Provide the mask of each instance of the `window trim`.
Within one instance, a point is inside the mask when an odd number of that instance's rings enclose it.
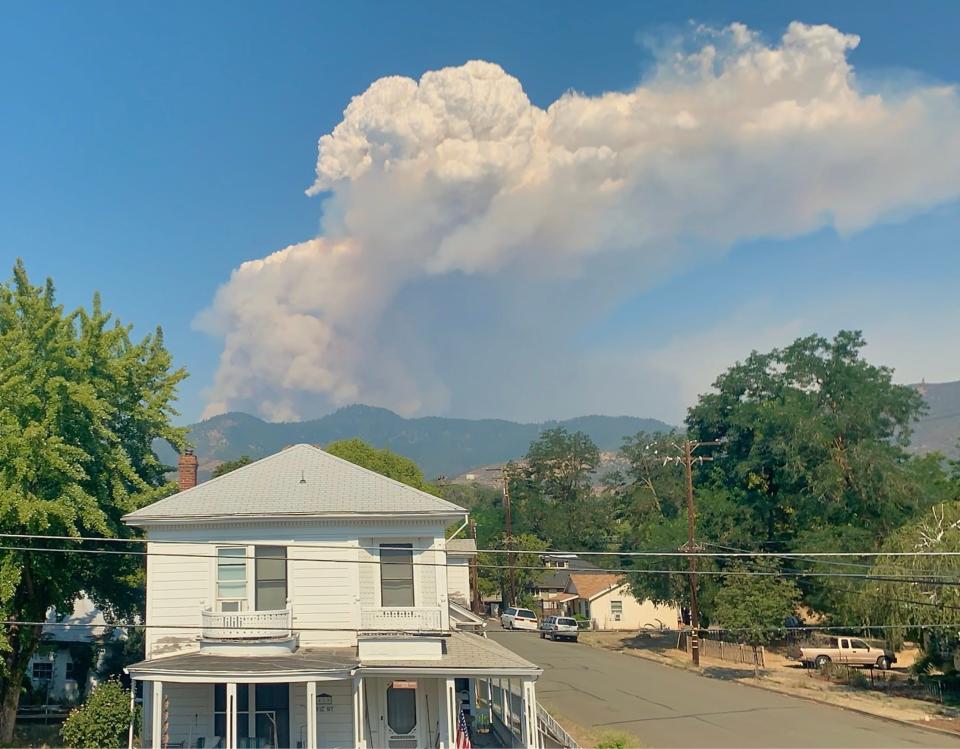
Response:
[[[378,542],[378,562],[377,571],[378,577],[377,594],[379,606],[383,608],[417,608],[419,599],[419,587],[417,581],[417,566],[413,542],[408,540],[402,541],[382,541]],[[393,604],[385,604],[384,599],[383,552],[384,548],[410,551],[410,585],[411,603],[407,605],[397,606]]]
[[[50,660],[37,660],[33,662],[31,669],[31,678],[38,681],[53,681],[54,675],[54,662]],[[44,671],[49,670],[49,676],[37,675],[38,667],[41,667]]]
[[[293,583],[289,558],[289,541],[280,540],[276,541],[246,544],[240,543],[223,543],[215,545],[212,557],[211,586],[211,598],[213,611],[223,611],[221,602],[239,602],[241,611],[253,612],[257,610],[257,597],[256,562],[257,548],[283,548],[285,561],[286,591],[284,608],[293,597]],[[220,551],[226,549],[237,549],[243,551],[244,571],[244,596],[236,598],[220,598],[219,593],[219,567]]]

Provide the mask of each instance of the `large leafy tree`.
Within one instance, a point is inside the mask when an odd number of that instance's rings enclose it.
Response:
[[[124,537],[132,532],[121,523],[120,516],[171,492],[151,443],[160,438],[178,449],[184,445],[184,431],[170,425],[176,386],[186,373],[174,369],[160,330],[136,342],[130,328],[112,320],[96,295],[90,308],[67,312],[56,301],[52,281],[40,288],[31,284],[22,262],[17,261],[12,280],[0,286],[0,528],[4,533],[104,537]],[[143,596],[141,565],[136,558],[81,554],[58,554],[9,549],[0,551],[0,659],[0,743],[10,742],[25,669],[40,640],[41,622],[49,605],[65,611],[82,591],[110,614],[121,615],[136,610]],[[36,543],[8,540],[7,546],[32,547]]]
[[[561,427],[546,430],[531,444],[522,464],[518,466],[507,466],[517,521],[514,531],[527,533],[546,540],[556,548],[565,549],[583,548],[598,549],[606,546],[610,535],[610,521],[613,511],[606,496],[593,492],[593,476],[600,464],[600,453],[595,443],[583,432],[572,433]]]
[[[211,478],[217,478],[247,465],[253,462],[253,458],[248,455],[243,455],[236,459],[224,461],[216,466],[211,473]]]
[[[860,356],[865,343],[859,332],[841,331],[831,340],[815,335],[801,338],[785,348],[764,354],[754,353],[722,374],[714,384],[714,392],[703,395],[686,420],[694,438],[724,441],[721,459],[713,462],[711,475],[737,494],[738,501],[750,509],[751,534],[772,548],[789,548],[807,529],[852,525],[867,529],[877,542],[931,503],[915,464],[905,450],[912,422],[924,411],[923,399],[915,389],[894,384],[890,368],[870,364]]]
[[[415,488],[437,494],[437,489],[426,481],[421,470],[415,462],[388,449],[377,449],[357,437],[333,442],[324,448],[326,452]]]

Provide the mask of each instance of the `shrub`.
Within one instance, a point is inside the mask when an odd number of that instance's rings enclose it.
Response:
[[[61,735],[66,745],[80,749],[113,749],[125,745],[130,718],[130,692],[124,689],[118,681],[111,680],[99,685],[92,690],[83,706],[70,712],[61,729]]]
[[[637,742],[630,736],[626,734],[617,732],[606,732],[601,734],[596,745],[598,749],[629,749],[638,746]]]

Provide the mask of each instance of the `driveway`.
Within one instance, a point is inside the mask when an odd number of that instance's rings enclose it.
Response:
[[[545,669],[537,685],[538,696],[546,708],[598,733],[610,730],[632,734],[646,747],[960,747],[960,740],[941,734],[728,681],[709,678],[635,657],[592,648],[587,645],[540,640],[536,633],[491,631],[491,638]]]

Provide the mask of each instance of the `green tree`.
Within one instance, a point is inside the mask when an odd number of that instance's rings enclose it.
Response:
[[[93,689],[84,705],[71,711],[61,729],[61,735],[67,746],[83,749],[113,749],[125,745],[131,717],[130,702],[130,694],[119,682],[110,680],[99,685]],[[138,713],[135,717],[135,731],[139,717]]]
[[[211,473],[211,478],[216,478],[238,469],[253,462],[253,458],[248,455],[243,455],[236,459],[225,461],[216,466]]]
[[[545,541],[529,534],[520,534],[509,537],[504,534],[497,537],[492,548],[513,550],[513,570],[515,587],[518,598],[525,598],[540,579],[546,574],[539,555],[549,547]],[[478,576],[480,577],[481,591],[488,595],[498,590],[508,605],[517,603],[512,601],[506,601],[508,594],[508,564],[510,557],[504,553],[479,552],[478,557]]]
[[[599,449],[584,432],[571,433],[561,427],[546,430],[531,444],[521,466],[508,466],[517,520],[514,530],[545,538],[553,547],[598,549],[608,544],[612,508],[605,497],[593,493],[592,479],[600,463]]]
[[[184,445],[184,431],[170,425],[177,385],[185,376],[184,370],[174,370],[160,330],[135,343],[129,327],[111,321],[96,295],[90,308],[67,312],[57,303],[51,280],[43,288],[31,285],[22,262],[16,263],[12,280],[0,285],[0,527],[5,533],[108,537],[125,537],[133,533],[120,520],[122,515],[174,491],[151,445],[160,438],[179,450]],[[24,550],[0,550],[0,619],[9,622],[0,634],[0,743],[11,741],[22,682],[30,658],[40,641],[41,625],[49,605],[68,611],[79,594],[84,591],[109,615],[122,618],[143,606],[142,564],[139,558],[77,554],[70,556]],[[11,545],[31,547],[31,541]]]
[[[326,452],[420,490],[436,494],[438,490],[425,480],[422,472],[415,462],[388,449],[377,449],[357,437],[333,442],[324,448]]]
[[[958,645],[956,633],[960,627],[960,587],[954,583],[960,576],[960,556],[938,555],[937,552],[960,553],[960,501],[951,501],[931,508],[922,517],[900,529],[887,540],[869,572],[875,579],[865,581],[861,586],[851,591],[850,609],[859,612],[865,624],[885,627],[886,637],[892,646],[897,647],[907,638],[919,642],[935,665],[953,670],[953,653]],[[904,552],[923,552],[935,555],[896,556]]]
[[[859,332],[840,331],[831,341],[817,335],[799,339],[785,348],[765,354],[754,353],[722,374],[714,384],[714,392],[703,395],[686,419],[693,438],[723,440],[722,459],[713,463],[708,475],[735,492],[737,501],[750,509],[750,534],[773,549],[789,548],[806,529],[850,524],[866,528],[877,542],[932,502],[914,473],[914,463],[905,451],[911,424],[924,410],[922,398],[914,388],[892,384],[892,369],[867,363],[860,355],[865,342]]]
[[[714,605],[714,616],[716,623],[738,642],[752,646],[756,654],[757,647],[768,643],[783,630],[785,618],[794,613],[800,597],[800,590],[792,580],[779,576],[781,572],[774,561],[767,559],[760,559],[749,565],[735,564],[730,569],[730,574],[724,575],[722,587],[716,594]],[[756,675],[758,666],[756,656],[754,662]]]

